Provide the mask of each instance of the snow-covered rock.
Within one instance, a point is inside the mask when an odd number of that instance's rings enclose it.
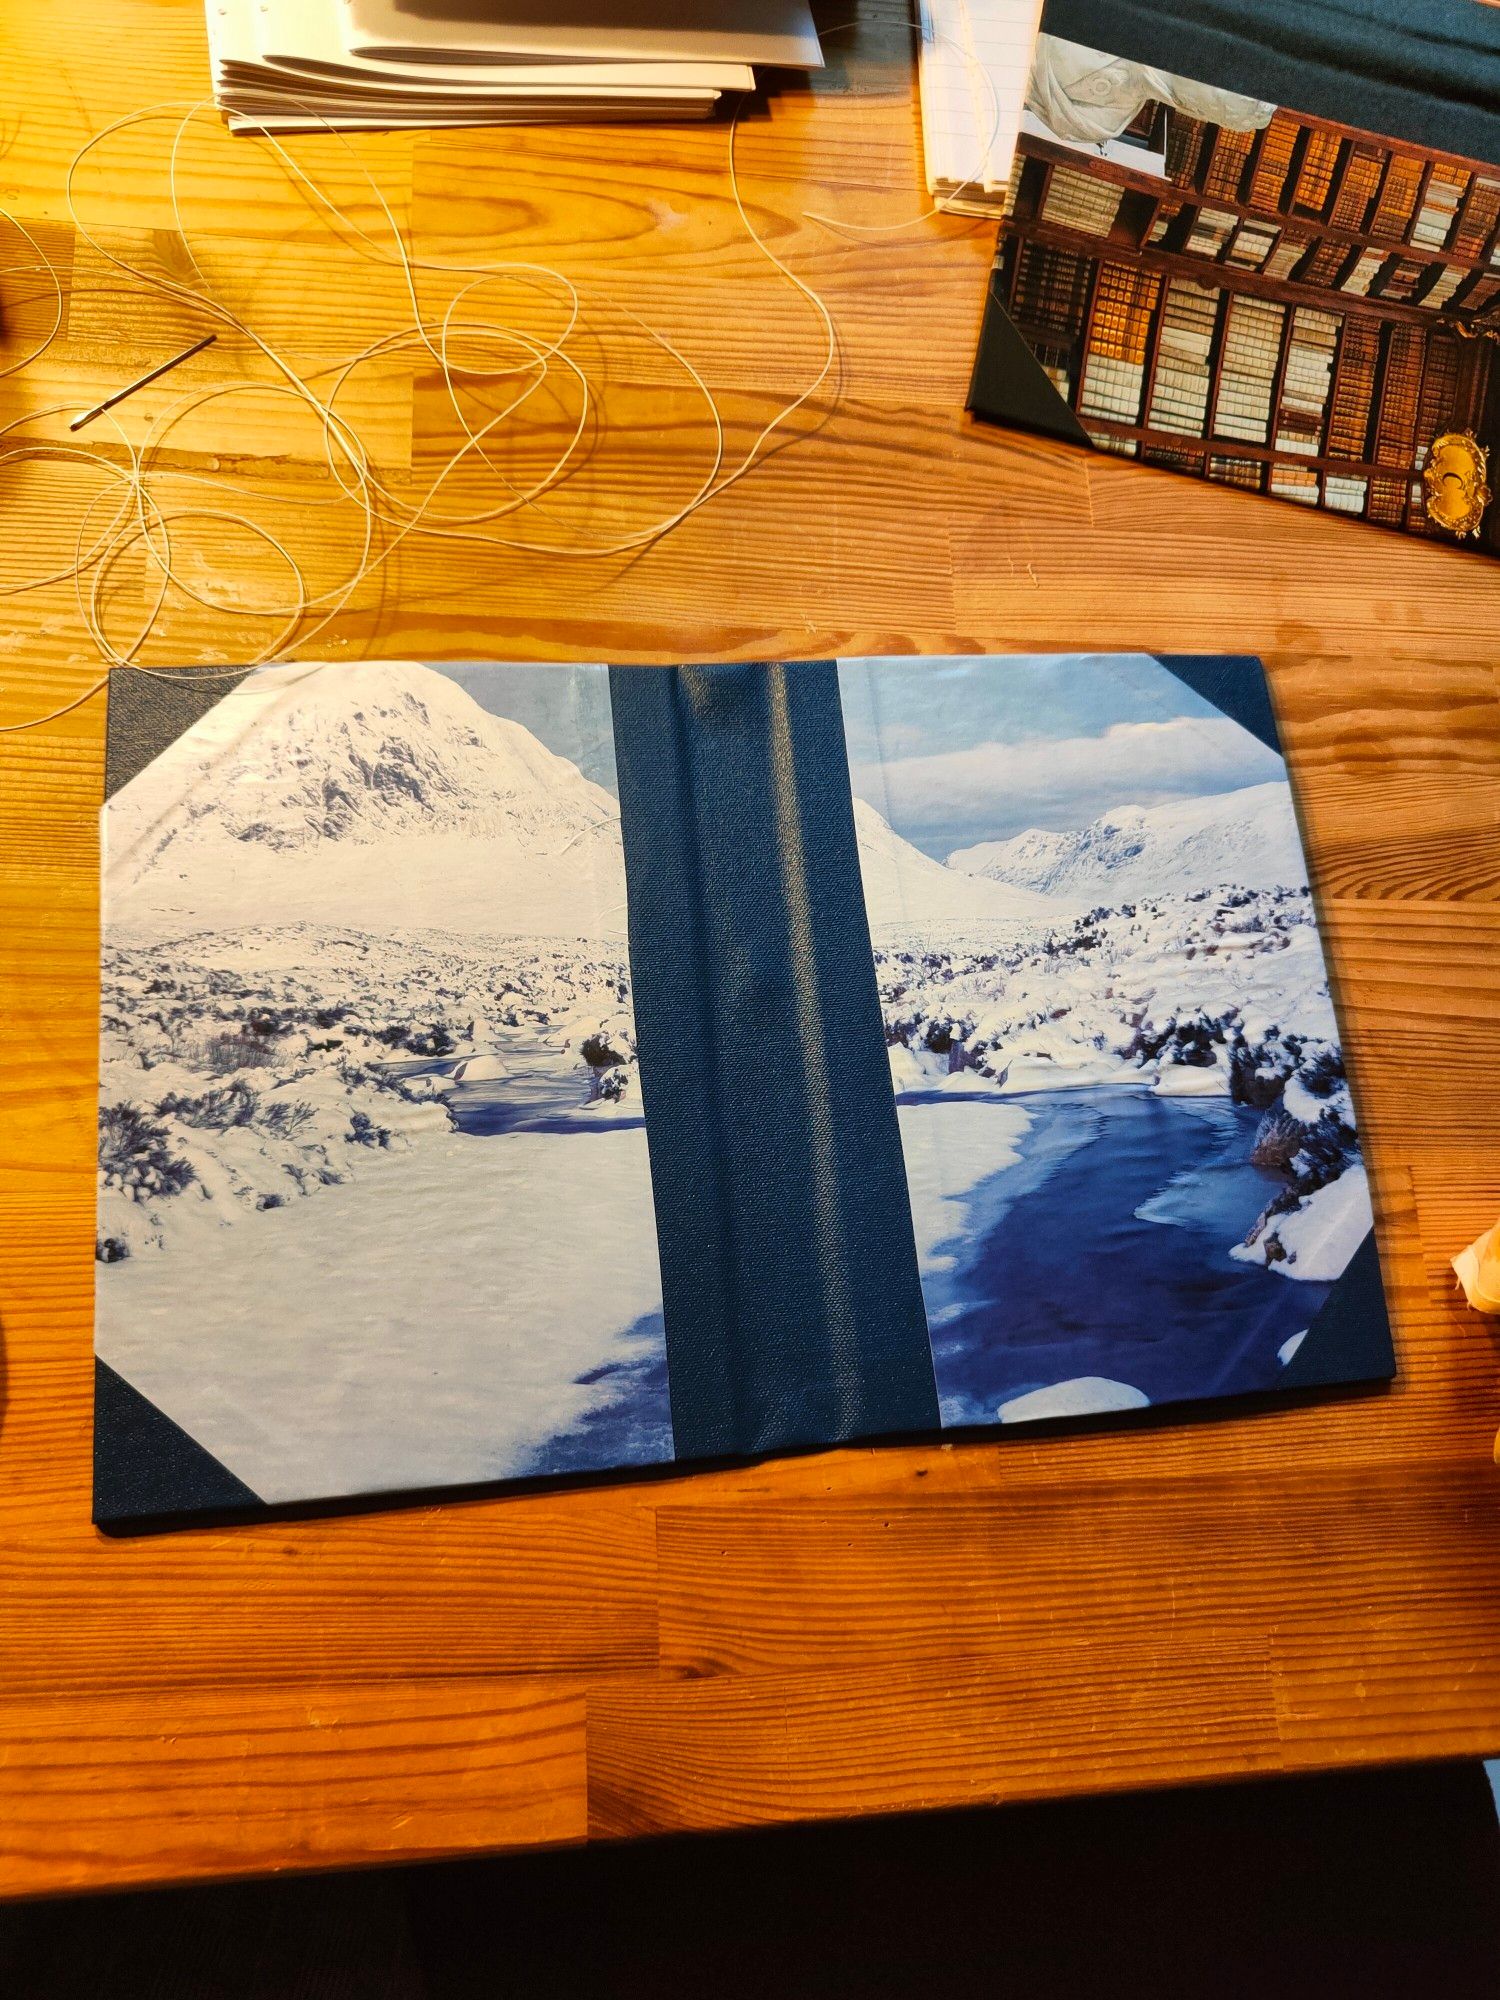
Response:
[[[469,1083],[500,1080],[510,1074],[510,1067],[502,1057],[493,1053],[479,1053],[459,1061],[449,1074],[454,1083]]]
[[[1167,1097],[1221,1096],[1229,1094],[1228,1070],[1225,1062],[1217,1060],[1207,1064],[1168,1062],[1158,1068],[1153,1088],[1156,1096]]]
[[[1030,830],[1005,841],[984,843],[954,852],[948,859],[949,869],[1071,903],[1118,903],[1232,884],[1248,888],[1304,885],[1307,877],[1288,784],[1275,781],[1248,788],[1151,807],[1125,804],[1075,831]]]
[[[1239,1260],[1265,1264],[1286,1276],[1310,1282],[1328,1282],[1341,1275],[1373,1224],[1367,1173],[1363,1165],[1355,1161],[1335,1179],[1314,1190],[1288,1212],[1268,1212],[1245,1243],[1234,1247],[1231,1254]]]
[[[1105,1377],[1087,1376],[1075,1378],[1020,1394],[1001,1404],[996,1413],[1000,1421],[1005,1423],[1087,1415],[1149,1407],[1149,1398],[1137,1388]]]
[[[901,1044],[891,1044],[887,1051],[893,1089],[898,1093],[920,1090],[929,1087],[929,1076],[918,1056]]]

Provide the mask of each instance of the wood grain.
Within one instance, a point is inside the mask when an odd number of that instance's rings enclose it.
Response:
[[[365,1860],[411,1860],[475,1846],[559,1844],[584,1837],[584,1700],[567,1682],[506,1684],[431,1679],[376,1689],[291,1684],[225,1698],[211,1691],[176,1695],[168,1708],[159,1698],[103,1697],[87,1704],[42,1698],[9,1703],[0,1719],[0,1758],[7,1779],[5,1852],[13,1877],[34,1892],[232,1871],[241,1874],[335,1864],[356,1847]]]
[[[899,0],[864,0],[822,79],[757,101],[739,132],[740,189],[758,230],[826,298],[838,332],[838,369],[764,465],[646,551],[602,560],[411,542],[312,650],[321,656],[671,659],[1062,648],[1257,650],[1267,659],[1323,904],[1373,1172],[1403,1375],[1392,1393],[1172,1426],[821,1454],[687,1478],[153,1540],[108,1541],[88,1526],[98,811],[104,722],[99,701],[0,746],[0,1890],[12,1894],[616,1835],[1500,1750],[1500,1484],[1489,1454],[1500,1411],[1500,1326],[1464,1313],[1446,1259],[1500,1210],[1500,571],[1469,556],[971,424],[961,410],[993,239],[979,223],[928,218]],[[749,245],[729,194],[725,126],[474,133],[297,142],[367,231],[382,225],[358,166],[369,166],[423,256],[531,258],[566,270],[589,296],[587,350],[608,368],[589,458],[546,526],[595,540],[650,520],[692,491],[712,443],[705,410],[627,317],[634,312],[695,357],[723,405],[730,461],[818,369],[821,333],[808,306]],[[76,147],[135,108],[205,91],[197,0],[59,0],[7,20],[6,79],[19,116],[0,161],[0,204],[39,232],[69,287],[62,337],[41,366],[0,380],[0,422],[62,396],[93,397],[199,330],[190,313],[126,283],[69,227],[62,181]],[[243,310],[313,361],[375,339],[401,309],[389,268],[353,258],[258,150],[203,123],[184,142],[183,215],[196,251]],[[232,469],[244,511],[281,527],[292,499],[328,498],[308,420],[240,396],[209,406],[170,442],[174,470]],[[5,596],[0,611],[0,721],[19,721],[82,693],[98,673],[69,586]],[[158,127],[105,140],[78,176],[79,213],[103,246],[182,268]],[[397,357],[361,385],[361,418],[393,480],[422,481],[456,435],[432,367]],[[0,468],[5,592],[71,550],[95,475],[37,463]],[[148,658],[231,663],[264,635],[262,619],[173,604]],[[205,527],[184,553],[253,610],[285,587],[265,551]],[[298,552],[324,583],[347,561],[352,523],[332,507],[297,515]],[[36,338],[39,305],[18,276],[0,276],[0,366]],[[202,382],[240,379],[248,356],[228,337],[200,360]],[[128,619],[143,581],[123,564],[115,602]],[[912,226],[860,237],[816,218]]]
[[[1083,1739],[1089,1746],[1091,1791],[1152,1784],[1168,1762],[1179,1784],[1224,1773],[1273,1772],[1281,1766],[1268,1643],[1191,1645],[1165,1633],[1122,1665],[1109,1642],[1047,1644],[991,1662],[948,1655],[938,1676],[922,1667],[760,1676],[623,1686],[589,1696],[589,1824],[594,1835],[613,1836],[982,1803],[1056,1794],[1059,1750]]]

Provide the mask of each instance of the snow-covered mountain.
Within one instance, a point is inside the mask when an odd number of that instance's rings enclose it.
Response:
[[[1067,914],[1062,905],[1027,887],[1016,887],[964,874],[932,859],[900,836],[871,804],[856,798],[854,812],[860,866],[869,920],[874,931],[923,929],[931,926],[988,928],[1000,923],[1014,930],[1046,928]]]
[[[951,871],[1056,898],[1076,908],[1231,885],[1253,888],[1305,886],[1307,875],[1287,783],[1275,781],[1230,792],[1150,807],[1123,805],[1073,832],[1030,830],[1006,841],[985,843],[954,852],[947,863]]]
[[[453,931],[569,935],[621,934],[625,923],[623,859],[616,800],[516,722],[489,714],[448,677],[418,664],[265,667],[243,682],[115,796],[106,810],[106,921],[120,933],[155,933],[309,921],[372,930],[438,928]]]

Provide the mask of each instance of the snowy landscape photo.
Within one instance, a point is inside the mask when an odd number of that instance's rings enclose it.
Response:
[[[389,664],[264,667],[242,682],[114,796],[105,812],[96,1353],[264,1501],[304,1500],[670,1460],[672,1446],[655,1223],[636,1067],[607,669]]]
[[[840,674],[859,852],[942,1415],[947,1427],[1089,1413],[1273,1389],[1371,1226],[1369,1194],[1291,794],[1281,757],[1151,657],[1082,657],[1007,660],[841,661]]]

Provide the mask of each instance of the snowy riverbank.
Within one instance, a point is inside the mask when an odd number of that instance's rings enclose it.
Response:
[[[634,1044],[624,952],[581,941],[386,935],[293,924],[191,936],[165,946],[113,945],[102,967],[99,1257],[109,1264],[150,1253],[203,1226],[295,1205],[365,1177],[380,1159],[407,1154],[450,1132],[455,1122],[444,1098],[454,1073],[472,1059],[471,1082],[503,1066],[506,1045],[534,1048],[575,1079],[575,1101],[604,1119],[634,1099]]]
[[[1047,1092],[1023,1100],[937,1095],[901,1104],[900,1117],[943,1422],[958,1426],[1270,1388],[1327,1296],[1326,1272],[1288,1285],[1261,1261],[1237,1257],[1235,1249],[1276,1186],[1274,1174],[1248,1160],[1258,1114],[1224,1099],[1164,1097],[1140,1086]]]
[[[1248,1156],[1280,1177],[1236,1254],[1272,1267],[1283,1277],[1321,1281],[1341,1269],[1370,1224],[1368,1194],[1311,900],[1305,888],[1197,892],[1091,911],[1040,934],[999,944],[934,928],[902,934],[887,927],[876,936],[876,966],[893,1080],[898,1093],[992,1093],[1005,1098],[1112,1087],[1170,1097],[1226,1100],[1261,1113]]]

